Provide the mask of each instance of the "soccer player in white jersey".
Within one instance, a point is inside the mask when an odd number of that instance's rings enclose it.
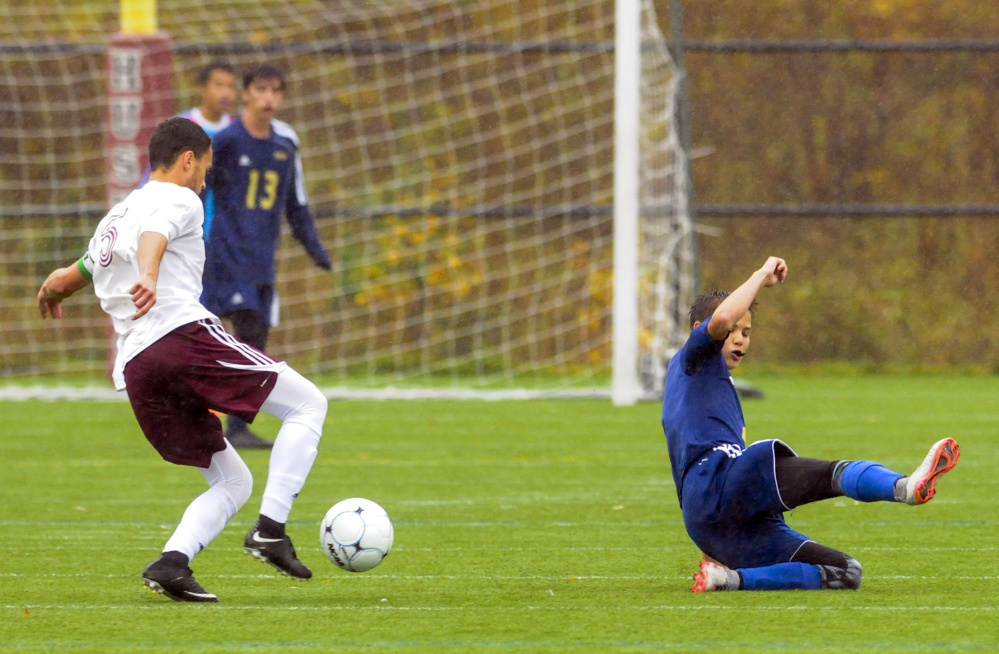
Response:
[[[62,317],[62,301],[92,282],[103,309],[112,317],[118,341],[113,377],[116,388],[126,390],[142,433],[164,459],[172,463],[197,467],[210,487],[190,504],[159,557],[143,571],[144,585],[177,601],[218,602],[217,597],[197,583],[189,566],[190,560],[216,537],[251,495],[252,477],[245,463],[224,437],[220,420],[212,411],[238,415],[251,422],[259,410],[275,415],[283,422],[274,445],[258,521],[244,539],[244,550],[293,578],[309,579],[312,572],[298,560],[284,524],[315,460],[328,403],[318,388],[291,368],[226,333],[216,317],[199,303],[205,254],[202,236],[203,208],[198,196],[212,162],[211,139],[200,127],[186,118],[177,117],[161,122],[150,139],[149,153],[152,170],[150,182],[114,207],[100,223],[83,257],[71,265],[51,272],[36,297],[42,317]]]

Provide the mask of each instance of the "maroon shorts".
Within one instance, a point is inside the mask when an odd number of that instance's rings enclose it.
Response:
[[[140,427],[148,440],[165,460],[178,464],[208,467],[213,454],[226,448],[220,419],[210,410],[237,416],[250,423],[273,388],[281,364],[264,353],[236,339],[221,326],[203,319],[175,329],[132,358],[123,368],[127,393]]]

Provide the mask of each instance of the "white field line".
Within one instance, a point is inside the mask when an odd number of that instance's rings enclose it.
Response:
[[[426,575],[386,574],[344,575],[339,574],[328,578],[316,577],[317,581],[329,582],[360,583],[362,579],[368,579],[414,581],[432,580],[455,581],[544,581],[562,583],[573,583],[579,581],[664,581],[689,580],[690,575],[590,575],[568,576],[538,575]],[[25,579],[41,579],[46,578],[57,579],[70,578],[135,579],[139,573],[50,573],[36,574],[14,573],[0,573],[0,578]],[[940,579],[970,581],[987,581],[999,579],[999,575],[876,575],[866,574],[864,580],[913,580],[930,581]],[[266,573],[252,575],[244,574],[199,575],[205,578],[233,580],[256,579],[282,581],[281,577]]]
[[[390,386],[383,388],[362,389],[339,387],[325,387],[320,389],[328,399],[355,400],[433,400],[437,399],[502,401],[511,400],[559,399],[610,399],[610,390],[603,388],[589,388],[554,390],[509,389],[503,390],[447,389],[417,389],[395,388]],[[5,385],[0,387],[0,400],[24,401],[31,400],[59,401],[63,400],[92,401],[128,401],[125,392],[117,392],[110,385],[76,387],[35,385],[27,386]]]
[[[812,606],[759,605],[747,606],[670,604],[635,606],[571,606],[559,605],[546,606],[530,605],[471,607],[396,606],[386,605],[359,606],[355,605],[293,606],[265,605],[240,605],[222,603],[203,606],[208,610],[260,611],[265,613],[284,612],[368,611],[431,612],[520,612],[524,611],[581,612],[678,611],[747,612],[775,611],[830,612],[850,611],[855,612],[933,612],[946,611],[990,614],[999,612],[999,607],[989,606],[948,606],[939,604],[920,606],[911,605],[899,606],[868,605]],[[135,611],[140,610],[160,610],[174,603],[158,602],[154,604],[116,605],[74,604],[3,604],[3,608],[9,610],[28,610],[104,611],[109,610]]]

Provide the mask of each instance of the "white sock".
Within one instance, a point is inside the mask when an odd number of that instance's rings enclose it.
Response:
[[[286,524],[294,501],[303,487],[316,457],[328,406],[328,402],[317,387],[291,368],[287,368],[280,373],[272,391],[261,407],[262,411],[278,417],[283,423],[275,440],[270,457],[268,477],[263,496],[260,513],[279,523]]]
[[[897,480],[894,487],[894,498],[896,502],[906,502],[907,494],[907,486],[909,477],[902,477]]]
[[[179,551],[191,559],[221,533],[227,523],[250,497],[252,490],[252,475],[242,459],[230,444],[226,449],[213,455],[208,468],[198,468],[210,485],[209,489],[195,499],[185,511],[180,523],[163,548],[163,552]]]

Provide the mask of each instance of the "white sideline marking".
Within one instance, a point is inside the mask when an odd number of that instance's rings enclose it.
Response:
[[[928,605],[924,606],[804,606],[758,605],[751,606],[689,605],[605,606],[586,606],[568,607],[561,605],[544,606],[464,607],[396,606],[373,605],[369,606],[343,605],[302,606],[254,605],[236,605],[225,603],[205,608],[209,610],[226,610],[276,612],[371,611],[457,612],[476,611],[498,612],[543,611],[555,611],[560,613],[582,611],[588,612],[667,611],[716,611],[721,612],[800,611],[805,612],[828,611],[895,612],[945,611],[983,613],[997,612],[997,607]],[[154,604],[114,605],[72,604],[5,604],[2,608],[10,610],[66,610],[70,611],[139,610],[156,610],[171,606],[173,603],[158,602]]]
[[[127,395],[123,392],[119,393],[111,387],[99,387],[89,386],[85,387],[51,386],[34,385],[36,386],[0,386],[0,400],[26,401],[31,400],[86,400],[109,401],[128,401]]]
[[[559,521],[549,522],[543,520],[533,521],[516,520],[502,521],[422,521],[401,520],[393,522],[397,526],[402,526],[414,528],[495,528],[499,529],[549,527],[576,528],[605,527],[620,529],[634,529],[669,528],[679,526],[682,522],[678,520],[635,521],[631,522],[615,521],[566,522]],[[87,530],[78,537],[89,538],[98,538],[106,534],[115,534],[124,529],[142,528],[149,529],[172,530],[176,528],[176,523],[156,522],[133,522],[135,523],[61,520],[57,521],[32,521],[0,520],[0,526],[40,528],[53,527]],[[66,539],[74,536],[47,535],[43,538],[58,539]],[[140,535],[141,538],[150,538],[154,535]],[[236,529],[243,526],[236,524]]]
[[[688,579],[689,576],[626,575],[617,576],[583,575],[578,576],[572,575],[511,575],[507,576],[481,575],[413,575],[391,574],[365,574],[364,579],[403,580],[506,581],[534,581],[569,582],[570,578],[574,581],[620,581],[673,580]],[[22,578],[26,579],[49,578],[136,578],[136,573],[51,573],[37,574],[15,573],[0,573],[0,578]],[[273,574],[262,573],[253,575],[243,574],[205,574],[198,577],[220,579],[272,579],[280,582],[282,578]],[[317,580],[350,583],[362,577],[356,576],[339,575],[335,577],[316,577]],[[960,579],[961,577],[948,576],[947,578]],[[988,577],[974,577],[974,579],[985,579]]]
[[[419,575],[397,574],[367,574],[362,579],[403,580],[493,581],[548,581],[552,582],[599,581],[671,581],[684,580],[689,581],[691,575],[501,575]],[[26,579],[49,578],[136,578],[136,573],[52,573],[36,574],[14,573],[0,573],[0,578],[22,578]],[[874,575],[866,574],[864,580],[935,580],[939,579],[977,581],[999,579],[998,575]],[[205,578],[224,579],[271,579],[280,581],[281,577],[265,573],[259,574],[235,574],[199,575]],[[351,583],[363,577],[355,576],[338,575],[334,577],[316,577],[317,580],[335,582]]]
[[[594,388],[551,390],[510,389],[504,390],[442,389],[405,389],[388,386],[384,388],[361,389],[341,387],[328,387],[320,389],[327,399],[362,400],[429,400],[442,399],[499,401],[510,400],[555,399],[610,399],[610,389]],[[78,400],[127,401],[127,395],[105,386],[88,386],[80,387],[35,385],[31,386],[0,385],[0,400],[24,401],[29,400]]]

